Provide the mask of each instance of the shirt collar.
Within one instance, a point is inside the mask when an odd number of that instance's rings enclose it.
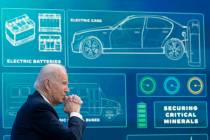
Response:
[[[37,90],[41,96],[42,96],[45,101],[51,105],[51,104],[47,98],[45,97],[45,93],[42,91],[38,89]]]

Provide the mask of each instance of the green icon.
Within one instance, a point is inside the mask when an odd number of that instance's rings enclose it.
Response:
[[[139,87],[142,92],[147,95],[149,95],[153,94],[156,88],[156,83],[155,79],[149,76],[146,76],[142,78],[139,84]]]
[[[141,102],[142,103],[138,103],[137,106],[137,128],[147,128],[147,105],[145,103]]]

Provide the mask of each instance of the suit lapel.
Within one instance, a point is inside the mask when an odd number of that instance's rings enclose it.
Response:
[[[38,91],[36,91],[31,95],[31,99],[32,98],[39,100],[42,104],[43,103],[47,105],[49,110],[55,115],[58,120],[59,118],[59,117],[57,113],[53,107],[53,106],[49,104],[49,103],[45,101],[43,97],[42,97]],[[29,98],[30,98],[30,97],[29,96]]]

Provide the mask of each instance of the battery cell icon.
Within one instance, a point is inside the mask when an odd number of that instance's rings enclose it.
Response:
[[[27,15],[25,14],[20,16],[6,21],[5,26],[5,32],[7,40],[14,46],[19,46],[26,43],[31,41],[35,39],[35,22]]]
[[[62,50],[62,40],[61,35],[53,34],[40,34],[39,37],[39,51],[44,52],[61,52]]]
[[[39,32],[61,32],[61,16],[60,14],[50,13],[39,13],[38,19],[39,21]]]
[[[146,103],[142,102],[141,102],[137,104],[137,128],[147,128],[147,107]]]

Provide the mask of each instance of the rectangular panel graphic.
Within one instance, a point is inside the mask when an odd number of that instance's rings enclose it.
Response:
[[[184,13],[138,12],[134,12],[104,11],[96,11],[68,10],[68,31],[67,37],[68,39],[68,51],[68,67],[106,68],[147,68],[162,69],[168,68],[183,69],[181,68],[196,69],[205,68],[205,57],[204,34],[204,15],[197,13]]]
[[[155,140],[153,139],[158,140],[208,140],[208,135],[206,134],[151,134],[147,135],[129,135],[127,136],[127,140]]]
[[[3,138],[3,140],[10,140],[10,137],[12,136],[8,135],[4,135]]]
[[[69,83],[70,93],[68,94],[75,94],[79,95],[82,99],[84,103],[81,109],[81,113],[83,116],[87,124],[87,127],[91,128],[98,127],[96,128],[113,127],[118,127],[118,128],[127,126],[126,92],[125,81],[125,74],[69,74],[70,79],[71,83]],[[33,84],[37,74],[33,73],[3,73],[2,94],[3,94],[2,103],[2,108],[3,112],[2,116],[3,120],[3,128],[11,128],[15,118],[17,112],[20,107],[25,101],[27,99],[28,95],[34,93]],[[68,119],[68,115],[63,112],[63,104],[55,107],[57,111],[61,121],[66,125]]]
[[[48,63],[58,63],[65,64],[65,57],[66,52],[65,43],[65,14],[64,10],[59,10],[53,9],[55,10],[35,9],[27,9],[5,8],[1,10],[2,32],[2,65],[5,67],[39,67],[44,65]]]
[[[208,126],[208,119],[207,106],[207,102],[203,101],[157,101],[158,102],[154,102],[154,122],[155,128],[207,128]]]
[[[69,86],[70,90],[70,94],[76,94],[80,96],[84,102],[84,103],[81,109],[81,112],[85,119],[88,127],[92,128],[117,127],[119,128],[127,126],[126,95],[125,75],[121,74],[69,74],[70,80]],[[63,122],[66,122],[65,118],[65,114],[62,112],[60,112],[60,118],[64,118]]]
[[[137,96],[140,97],[206,97],[207,95],[207,82],[206,75],[204,74],[178,74],[158,73],[140,73],[136,75],[136,86]]]
[[[17,112],[23,103],[24,103],[28,96],[34,92],[33,83],[34,82],[36,78],[36,74],[32,74],[26,73],[22,74],[16,73],[3,73],[2,78],[2,114],[3,128],[11,128],[13,124]]]

